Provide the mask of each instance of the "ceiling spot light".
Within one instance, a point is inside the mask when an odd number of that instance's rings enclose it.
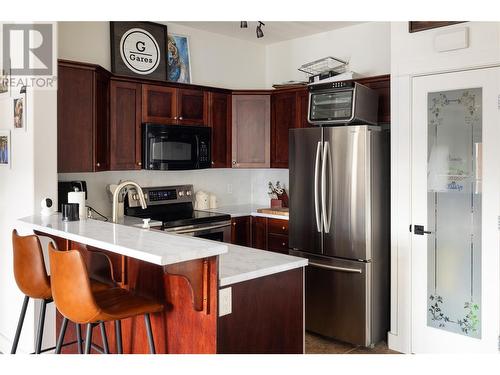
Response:
[[[248,26],[248,25],[247,21],[240,21],[240,28],[247,28]]]
[[[258,24],[256,28],[256,32],[257,38],[260,38],[264,37],[264,34],[262,30],[262,26],[266,26],[265,25],[263,22],[259,21],[258,20]]]

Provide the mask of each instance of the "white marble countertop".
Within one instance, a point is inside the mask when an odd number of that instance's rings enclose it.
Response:
[[[248,204],[241,204],[239,205],[233,205],[221,206],[217,208],[208,209],[207,211],[228,214],[232,217],[251,216],[265,217],[279,219],[288,221],[289,217],[285,215],[277,215],[257,212],[258,209],[263,208],[269,208],[264,205]]]
[[[138,228],[130,222],[125,225],[91,219],[69,222],[62,222],[60,213],[47,217],[36,215],[19,219],[18,223],[30,229],[39,231],[113,252],[162,266],[202,258],[219,255],[227,252],[229,247],[225,244],[191,237],[167,234],[163,232]]]
[[[219,286],[222,287],[249,280],[290,270],[306,266],[308,263],[308,259],[287,255],[235,245],[228,244],[228,252],[219,257]]]

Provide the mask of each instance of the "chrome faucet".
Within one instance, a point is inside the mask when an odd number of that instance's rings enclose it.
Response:
[[[119,218],[118,209],[118,203],[123,201],[123,196],[120,200],[121,191],[128,186],[133,186],[137,191],[138,198],[140,202],[142,209],[146,209],[147,207],[146,201],[144,195],[142,188],[136,183],[132,181],[125,181],[118,184],[116,188],[113,192],[112,215],[112,219],[113,223],[117,222]]]

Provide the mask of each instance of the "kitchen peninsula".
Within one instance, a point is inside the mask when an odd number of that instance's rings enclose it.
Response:
[[[53,239],[60,250],[78,249],[89,264],[97,260],[92,255],[97,251],[107,255],[109,270],[103,265],[91,268],[97,270],[92,277],[100,280],[114,282],[122,287],[162,302],[166,306],[165,311],[151,316],[157,353],[303,353],[304,331],[303,318],[303,267],[308,264],[305,259],[239,246],[141,228],[131,225],[116,224],[90,219],[73,222],[63,222],[59,213],[48,217],[32,216],[18,220],[20,227]],[[144,327],[141,319],[132,318],[122,321],[124,353],[147,353],[147,341],[142,341]],[[106,330],[111,349],[115,346],[114,333],[111,325],[107,323]],[[93,342],[98,347],[101,341],[100,335],[96,332]],[[76,352],[76,345],[64,348],[67,353]],[[75,332],[68,331],[67,341]],[[58,329],[62,317],[58,314]]]

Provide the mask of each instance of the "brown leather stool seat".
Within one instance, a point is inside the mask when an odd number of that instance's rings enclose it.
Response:
[[[115,320],[115,330],[119,326],[116,323],[123,319],[139,315],[144,315],[150,350],[151,354],[155,352],[149,314],[163,311],[163,305],[156,301],[140,296],[121,288],[111,288],[99,291],[93,291],[82,255],[76,250],[58,251],[49,243],[49,253],[51,268],[53,298],[58,309],[65,318],[78,323],[87,324],[87,331],[85,352],[90,353],[92,338],[92,329],[94,325],[100,324],[103,333],[103,322]],[[117,339],[118,352],[121,353],[121,331],[116,333]],[[65,334],[61,329],[62,338]]]
[[[46,308],[46,304],[52,302],[51,278],[46,271],[42,248],[39,238],[35,235],[21,236],[18,234],[17,230],[13,230],[12,235],[14,274],[16,282],[19,288],[25,295],[23,304],[15,336],[11,350],[11,355],[16,353],[19,340],[28,304],[30,298],[42,300],[42,304],[39,317],[35,350],[37,354],[41,352],[41,348]],[[98,292],[113,288],[112,282],[109,284],[91,279],[91,287],[94,292]],[[80,326],[77,324],[77,336],[78,348],[80,352],[82,351],[81,344],[81,333]]]

